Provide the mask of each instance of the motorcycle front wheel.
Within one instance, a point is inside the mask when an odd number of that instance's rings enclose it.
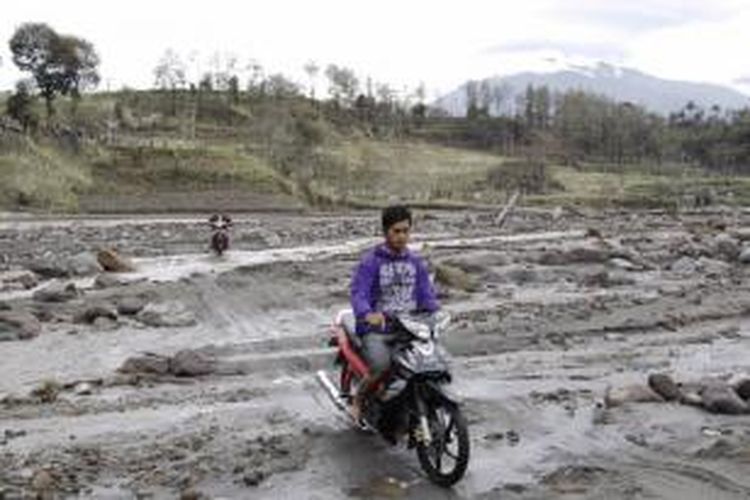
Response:
[[[417,443],[417,454],[421,466],[432,482],[442,487],[451,487],[463,477],[468,466],[470,451],[470,443],[467,423],[459,408],[455,406],[440,405],[429,409],[427,414],[431,435],[431,441],[428,445],[421,441]]]

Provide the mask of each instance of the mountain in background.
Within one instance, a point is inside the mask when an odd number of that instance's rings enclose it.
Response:
[[[547,86],[553,93],[580,90],[606,96],[620,102],[629,102],[641,105],[650,110],[664,115],[680,110],[690,101],[701,107],[708,108],[717,105],[723,110],[739,109],[750,106],[750,97],[735,90],[721,85],[669,80],[658,78],[639,71],[603,63],[592,66],[569,65],[565,68],[549,72],[524,72],[502,77],[493,77],[476,83],[475,88],[483,88],[491,115],[514,114],[529,84],[535,87]],[[465,116],[467,107],[467,91],[470,84],[466,83],[457,89],[435,101],[432,106],[443,110],[454,116]]]

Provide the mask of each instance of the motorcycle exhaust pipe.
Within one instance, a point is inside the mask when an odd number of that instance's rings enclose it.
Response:
[[[339,391],[332,382],[323,369],[316,372],[316,378],[331,400],[338,409],[343,411],[347,411],[347,407],[341,397]]]

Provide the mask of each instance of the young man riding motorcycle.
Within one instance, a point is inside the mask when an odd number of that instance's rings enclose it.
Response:
[[[407,207],[398,205],[385,208],[382,213],[382,227],[385,241],[364,255],[353,276],[351,287],[351,304],[357,321],[357,334],[361,336],[365,357],[370,369],[369,377],[363,379],[352,403],[352,414],[357,420],[361,419],[362,403],[371,387],[390,367],[392,354],[389,336],[387,317],[406,313],[421,312],[434,313],[440,308],[424,260],[408,248],[412,226],[412,214]]]

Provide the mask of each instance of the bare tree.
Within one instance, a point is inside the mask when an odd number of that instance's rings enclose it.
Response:
[[[320,69],[319,65],[313,61],[310,61],[304,65],[304,70],[308,77],[310,95],[310,99],[315,100],[315,90],[317,79]]]

